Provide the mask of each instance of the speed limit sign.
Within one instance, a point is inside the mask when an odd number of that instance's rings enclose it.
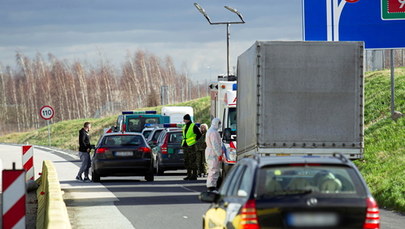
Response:
[[[45,120],[49,120],[53,118],[54,114],[55,113],[53,108],[50,106],[46,105],[40,108],[40,114],[41,118]]]

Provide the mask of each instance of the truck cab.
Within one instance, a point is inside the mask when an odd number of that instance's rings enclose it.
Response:
[[[210,115],[212,119],[216,117],[221,119],[222,124],[219,130],[222,138],[222,160],[221,164],[222,170],[222,176],[225,176],[227,172],[236,162],[236,135],[237,131],[236,112],[236,106],[237,98],[236,94],[237,88],[237,82],[235,77],[227,78],[231,81],[223,81],[228,79],[226,78],[222,78],[216,82],[212,82],[209,86],[210,90],[211,104]],[[225,137],[224,132],[228,133]]]

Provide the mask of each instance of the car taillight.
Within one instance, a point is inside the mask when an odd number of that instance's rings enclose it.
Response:
[[[241,211],[240,215],[241,217],[241,229],[259,229],[257,214],[256,208],[256,204],[255,200],[251,199],[252,200],[248,200],[242,208]]]
[[[98,148],[95,153],[105,153],[108,149],[109,148]]]
[[[168,154],[168,147],[167,143],[168,139],[168,136],[166,135],[162,145],[161,148],[161,153],[164,154]]]
[[[121,131],[126,131],[126,124],[122,124],[122,127]]]
[[[112,128],[111,128],[107,130],[106,133],[112,133]]]
[[[371,197],[368,197],[366,201],[367,207],[366,216],[364,224],[363,229],[379,229],[380,227],[380,218],[379,209],[377,204],[375,200]]]
[[[144,153],[151,153],[151,149],[148,147],[142,147],[138,148],[138,151],[140,151]]]

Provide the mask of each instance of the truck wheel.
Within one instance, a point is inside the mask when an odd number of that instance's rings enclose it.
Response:
[[[94,171],[92,171],[92,181],[95,182],[100,182],[100,175]]]

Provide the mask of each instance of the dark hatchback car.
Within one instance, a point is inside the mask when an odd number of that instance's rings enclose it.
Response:
[[[379,217],[379,209],[360,173],[353,163],[341,155],[334,157],[266,157],[255,159],[244,159],[238,162],[230,172],[218,192],[203,192],[200,196],[201,201],[213,203],[203,217],[203,228],[326,228],[380,228]]]
[[[142,134],[138,133],[127,133],[116,132],[112,133],[108,133],[102,136],[96,146],[95,152],[92,158],[92,164],[91,169],[92,177],[92,181],[99,182],[101,177],[110,176],[144,176],[146,181],[153,181],[154,177],[152,153],[151,149]]]
[[[154,167],[157,174],[161,175],[167,170],[174,170],[185,169],[184,162],[184,156],[183,151],[181,148],[181,144],[183,136],[182,135],[182,130],[177,128],[165,128],[160,134],[155,147],[152,149],[153,153],[154,161]]]

